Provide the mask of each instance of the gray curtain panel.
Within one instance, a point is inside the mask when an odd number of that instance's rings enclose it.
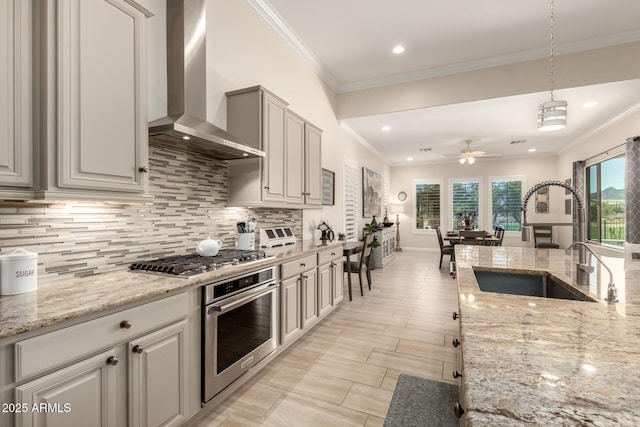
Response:
[[[640,136],[626,138],[626,145],[625,176],[626,206],[626,242],[632,244],[636,244],[640,243]]]

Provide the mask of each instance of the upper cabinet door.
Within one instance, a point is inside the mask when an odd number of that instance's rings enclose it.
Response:
[[[0,2],[0,61],[0,130],[0,185],[23,187],[31,187],[33,183],[32,132],[32,36],[32,15],[31,2],[22,0],[8,0]]]
[[[120,0],[59,0],[57,14],[57,78],[58,98],[57,135],[59,164],[58,186],[65,188],[90,189],[129,192],[144,192],[146,180],[144,173],[147,165],[148,146],[146,80],[146,19],[149,14],[132,1]]]
[[[322,131],[319,129],[307,123],[305,127],[306,138],[305,143],[305,173],[305,183],[306,187],[305,200],[305,205],[321,205],[322,199],[321,192],[322,188],[321,175],[321,139]]]
[[[305,190],[304,185],[304,172],[305,168],[304,157],[305,133],[305,125],[304,120],[291,112],[287,111],[286,120],[286,201],[289,203],[295,203],[300,204],[304,203]]]
[[[276,98],[264,92],[263,97],[263,150],[267,153],[267,157],[264,161],[263,166],[263,200],[268,201],[276,201],[283,202],[285,195],[286,146],[285,143],[285,127],[286,105],[282,103]]]

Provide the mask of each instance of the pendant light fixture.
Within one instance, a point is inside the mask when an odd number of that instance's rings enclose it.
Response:
[[[566,126],[567,108],[567,102],[554,100],[554,34],[554,0],[550,0],[550,65],[549,69],[550,91],[550,101],[540,104],[538,112],[538,131],[553,131],[562,129]]]

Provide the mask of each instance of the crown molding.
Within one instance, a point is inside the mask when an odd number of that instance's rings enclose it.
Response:
[[[250,5],[256,9],[266,22],[270,24],[283,39],[308,63],[317,75],[337,93],[344,93],[409,82],[507,65],[546,58],[549,54],[549,47],[526,50],[477,60],[444,65],[422,70],[375,79],[349,83],[340,83],[287,23],[267,0],[247,0]],[[556,56],[640,41],[640,30],[560,44],[555,46]]]
[[[267,0],[247,0],[250,5],[255,8],[265,21],[273,27],[276,31],[311,67],[318,76],[335,91],[339,88],[340,84],[328,69],[324,66],[310,49],[306,45],[302,40],[284,20]]]

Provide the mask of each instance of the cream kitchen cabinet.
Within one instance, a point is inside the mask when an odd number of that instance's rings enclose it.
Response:
[[[324,250],[318,253],[318,291],[319,315],[321,318],[327,315],[343,298],[343,278],[342,251],[340,247]]]
[[[138,201],[148,199],[148,130],[146,83],[146,19],[152,15],[133,0],[60,0],[56,2],[36,2],[12,0],[0,8],[1,27],[10,29],[0,34],[0,56],[11,65],[0,70],[0,129],[5,130],[0,142],[0,194],[3,198],[24,200],[45,199],[116,201]],[[37,99],[37,106],[32,108],[30,99]],[[37,47],[31,56],[31,46]]]
[[[306,329],[310,327],[319,320],[318,293],[317,255],[313,254],[285,263],[281,265],[281,275],[282,279],[281,290],[280,343],[286,345],[292,343]]]
[[[137,199],[147,191],[148,149],[146,78],[146,19],[152,15],[132,0],[61,0],[57,2],[43,2],[40,17],[45,38],[41,55],[43,59],[42,78],[46,81],[40,93],[44,155],[40,160],[43,173],[37,197],[48,198]]]
[[[134,426],[179,425],[186,420],[186,398],[188,383],[186,367],[187,350],[186,339],[187,295],[183,293],[19,341],[14,344],[15,401],[25,403],[30,407],[34,404],[51,404],[46,411],[27,411],[16,414],[15,426],[57,425]]]
[[[267,157],[259,159],[242,159],[229,161],[229,182],[228,205],[233,206],[255,206],[303,208],[321,206],[321,131],[288,109],[288,103],[259,85],[227,93],[227,130],[240,138],[252,147],[265,151]]]
[[[5,0],[0,7],[0,40],[0,60],[3,64],[0,68],[0,196],[11,198],[11,187],[33,187],[33,125],[32,100],[32,2],[20,0]]]

